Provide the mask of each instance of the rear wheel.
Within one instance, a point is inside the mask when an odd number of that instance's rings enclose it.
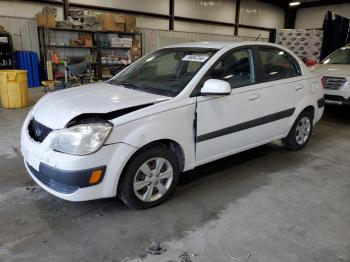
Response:
[[[313,112],[310,110],[306,110],[308,111],[303,111],[296,120],[291,129],[287,137],[283,139],[282,140],[283,144],[288,148],[292,150],[299,150],[303,148],[307,143],[308,142],[312,132],[313,124],[312,125],[313,117]]]
[[[120,186],[119,195],[121,199],[127,206],[141,209],[153,207],[163,202],[171,196],[175,189],[179,176],[179,166],[177,158],[174,152],[162,145],[159,145],[142,151],[135,156],[129,163],[126,168],[123,179]]]

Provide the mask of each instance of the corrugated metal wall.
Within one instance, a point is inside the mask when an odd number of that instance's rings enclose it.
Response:
[[[172,44],[197,41],[234,41],[255,40],[255,37],[236,36],[202,33],[186,32],[162,30],[144,29],[140,29],[140,32],[143,33],[143,54],[146,54],[160,47]],[[0,24],[4,26],[7,31],[11,33],[15,50],[20,50],[33,51],[39,53],[39,48],[37,30],[35,19],[18,17],[14,17],[0,16]],[[261,38],[260,41],[267,41],[267,38]]]
[[[4,26],[5,28],[12,36],[14,48],[16,50],[35,51],[39,55],[39,48],[37,30],[36,22],[33,18],[13,17],[4,16],[0,16],[0,25]]]
[[[144,29],[140,29],[140,31],[143,35],[143,53],[146,54],[158,48],[168,45],[187,42],[204,41],[253,41],[257,38],[253,37],[239,36],[234,36],[214,34],[201,33],[185,32],[174,31],[160,30]],[[268,41],[268,38],[260,38],[259,41]]]
[[[323,22],[325,15],[328,11],[334,12],[335,14],[349,18],[350,18],[350,2],[348,3],[333,5],[327,5],[315,7],[303,8],[299,9],[297,12],[295,27],[297,29],[305,29],[322,28]]]

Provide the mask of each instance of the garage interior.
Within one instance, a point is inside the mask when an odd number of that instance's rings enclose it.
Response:
[[[350,2],[346,0],[302,0],[298,1],[276,0],[112,0],[106,1],[80,0],[0,1],[0,70],[27,70],[26,99],[20,101],[18,108],[8,108],[14,101],[5,96],[5,87],[1,86],[0,131],[0,261],[162,261],[166,262],[225,261],[277,262],[284,261],[350,262],[350,106],[326,105],[323,117],[313,130],[312,139],[302,151],[288,151],[279,141],[224,158],[181,174],[179,184],[173,197],[161,205],[151,209],[141,210],[127,208],[118,198],[112,198],[81,202],[71,202],[60,199],[46,192],[31,179],[24,166],[20,146],[20,130],[26,115],[36,102],[47,93],[90,83],[105,81],[145,55],[161,47],[185,42],[206,41],[259,41],[277,43],[289,48],[309,66],[319,63],[333,51],[350,43]],[[341,28],[348,33],[324,33],[330,16],[341,21]]]

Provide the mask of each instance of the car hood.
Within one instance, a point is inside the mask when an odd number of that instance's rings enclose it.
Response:
[[[312,71],[319,73],[324,76],[339,76],[350,77],[350,65],[330,64],[317,64],[311,68],[311,72]]]
[[[107,113],[114,111],[142,105],[151,104],[163,101],[168,99],[171,97],[168,97],[130,89],[127,88],[106,83],[97,83],[84,86],[67,89],[50,93],[41,98],[34,108],[32,114],[35,119],[42,124],[53,129],[58,129],[62,128],[72,119],[77,116],[82,114]]]

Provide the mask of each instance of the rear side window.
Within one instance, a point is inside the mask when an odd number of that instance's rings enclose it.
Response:
[[[270,48],[259,48],[259,54],[262,65],[261,69],[264,82],[282,79],[299,76],[301,75],[301,71],[299,66],[296,60],[290,56],[284,51],[280,49]]]

